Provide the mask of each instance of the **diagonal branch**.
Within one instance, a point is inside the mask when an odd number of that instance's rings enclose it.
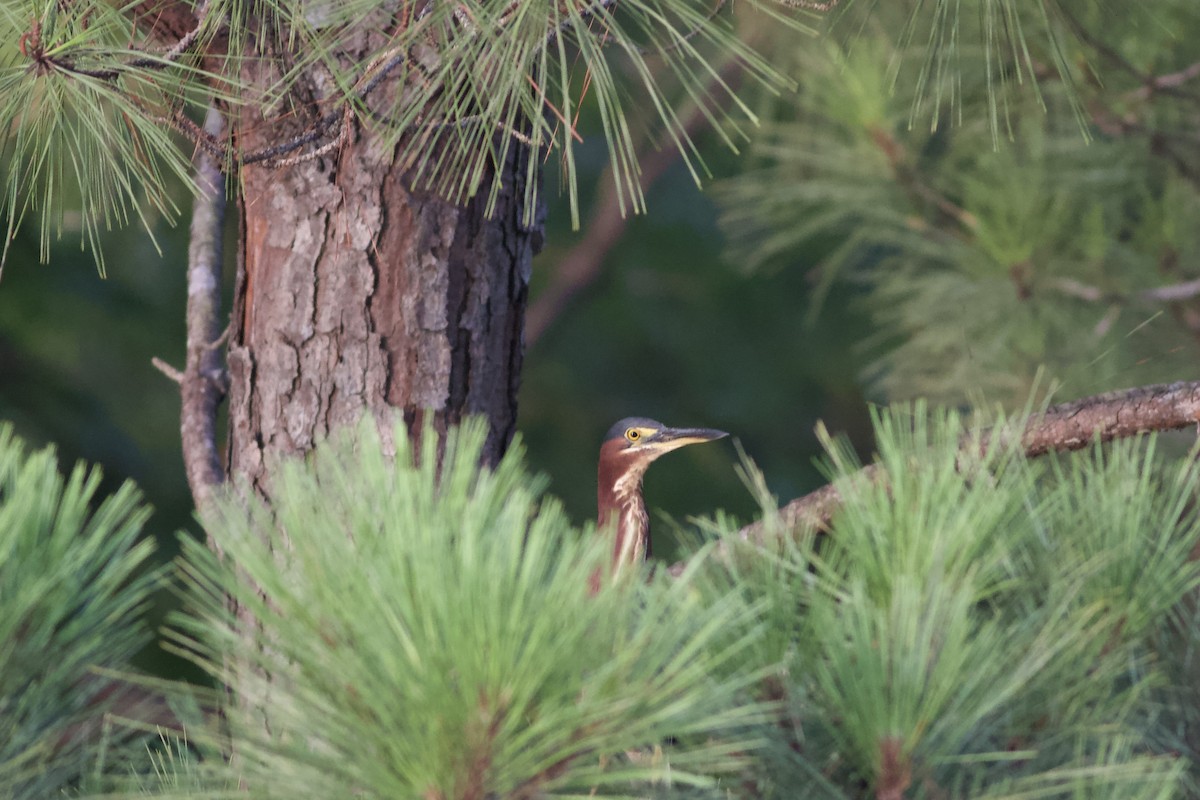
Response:
[[[556,266],[549,284],[531,302],[527,310],[525,335],[527,347],[532,347],[577,296],[600,276],[608,255],[624,236],[628,223],[610,166],[602,177],[593,210],[586,224],[584,235]],[[644,193],[679,159],[679,148],[673,141],[641,154],[638,159],[639,183]],[[681,122],[681,132],[688,137],[693,136],[707,121],[703,109],[696,105]],[[736,59],[729,59],[711,80],[708,88],[713,88],[721,81],[732,83],[737,80],[739,63]]]
[[[1139,387],[1097,395],[1054,406],[1025,420],[1023,429],[993,431],[990,435],[1019,436],[1024,454],[1028,457],[1037,457],[1048,453],[1080,450],[1095,441],[1106,442],[1149,432],[1181,429],[1200,424],[1200,380]],[[788,535],[826,529],[844,501],[836,487],[832,483],[788,503],[778,510],[778,525],[765,526],[761,521],[741,528],[740,538],[759,544],[767,544],[771,537],[781,531]],[[864,468],[860,474],[871,481],[886,480],[883,474],[874,464]],[[670,568],[674,574],[680,565]]]

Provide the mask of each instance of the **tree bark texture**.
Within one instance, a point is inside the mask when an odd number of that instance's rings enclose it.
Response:
[[[532,257],[541,244],[540,222],[532,228],[522,224],[526,148],[514,147],[503,169],[504,186],[491,217],[485,216],[485,197],[458,205],[414,186],[395,152],[368,130],[353,130],[337,152],[286,167],[244,166],[241,203],[242,242],[229,359],[229,470],[263,492],[273,457],[304,452],[335,428],[357,421],[367,409],[383,422],[400,410],[414,435],[428,412],[440,433],[466,415],[484,415],[491,425],[484,459],[496,461],[512,438],[523,349],[523,323]],[[251,114],[240,123],[242,152],[264,147],[303,128],[302,120],[289,129]],[[323,113],[314,102],[312,118]]]

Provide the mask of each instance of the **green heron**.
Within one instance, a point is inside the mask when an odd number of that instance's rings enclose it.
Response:
[[[698,428],[671,428],[651,419],[634,417],[620,420],[607,433],[600,450],[598,470],[598,523],[601,529],[615,520],[615,541],[613,555],[614,574],[625,564],[635,564],[650,554],[649,519],[642,494],[642,479],[650,464],[665,453],[686,445],[711,441],[725,437],[727,433],[719,430]]]

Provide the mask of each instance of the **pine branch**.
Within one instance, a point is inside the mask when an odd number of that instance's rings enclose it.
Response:
[[[990,434],[1004,437],[1019,435],[1023,453],[1030,458],[1053,452],[1067,452],[1081,449],[1096,441],[1107,442],[1149,432],[1181,429],[1200,423],[1200,380],[1139,387],[1097,395],[1058,405],[1029,417],[1020,431],[998,430]],[[778,526],[765,526],[761,521],[743,527],[739,533],[742,539],[764,545],[775,530],[794,531],[825,530],[842,505],[843,499],[835,486],[830,484],[788,503],[778,510]],[[873,482],[887,479],[874,464],[864,468],[860,474]],[[674,565],[671,569],[675,573],[681,565]]]
[[[18,49],[23,58],[28,58],[39,74],[45,74],[57,69],[73,74],[103,81],[115,82],[128,70],[152,70],[163,69],[178,62],[181,56],[191,48],[198,38],[207,20],[208,11],[211,0],[203,0],[195,10],[190,28],[184,33],[176,37],[175,43],[156,54],[148,52],[110,66],[95,68],[81,66],[70,56],[50,55],[42,38],[42,23],[36,16],[32,21],[30,30],[20,36],[18,42]],[[140,48],[130,47],[134,53],[142,52]]]

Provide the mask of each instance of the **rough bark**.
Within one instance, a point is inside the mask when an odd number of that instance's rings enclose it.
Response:
[[[357,421],[366,409],[382,420],[401,410],[414,435],[428,412],[439,432],[469,414],[486,416],[492,428],[484,458],[497,460],[514,433],[518,382],[523,355],[523,323],[532,256],[541,244],[541,228],[522,225],[525,148],[514,147],[504,170],[504,187],[489,219],[483,197],[460,206],[415,186],[392,148],[368,130],[352,130],[338,152],[286,167],[244,166],[241,201],[242,244],[230,351],[229,470],[263,492],[273,458],[305,451],[337,427]],[[290,133],[284,125],[266,124],[253,109],[240,122],[242,152],[264,148]],[[311,118],[326,113],[314,102]],[[292,132],[304,128],[298,117]]]

